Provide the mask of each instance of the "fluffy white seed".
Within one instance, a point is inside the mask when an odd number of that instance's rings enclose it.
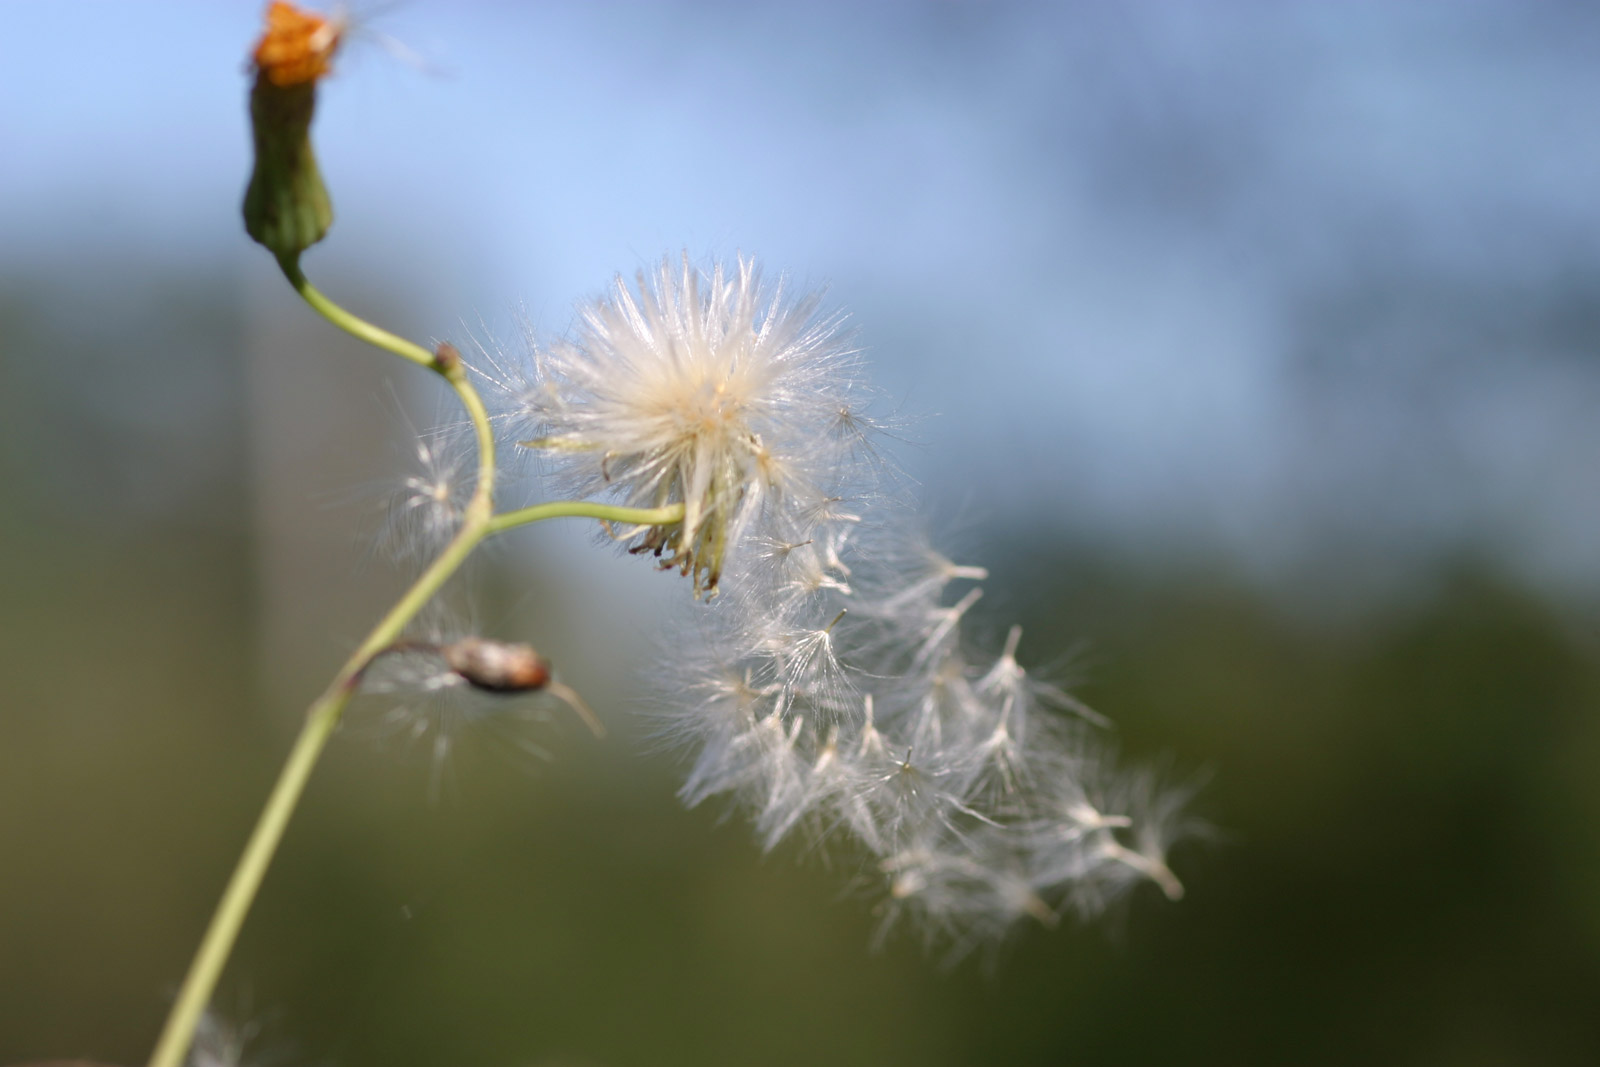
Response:
[[[886,890],[885,930],[901,916],[915,917],[957,955],[1027,920],[1053,924],[1064,909],[1091,915],[1135,883],[1150,881],[1174,898],[1181,890],[1165,859],[1170,844],[1193,829],[1181,816],[1182,797],[1120,772],[1096,732],[1106,721],[1020,664],[1016,627],[997,655],[974,648],[967,629],[988,572],[938,553],[904,512],[888,505],[888,473],[854,351],[814,295],[790,301],[780,286],[766,287],[750,260],[699,272],[687,260],[663,263],[586,307],[573,337],[536,350],[531,386],[521,392],[520,413],[571,491],[646,507],[682,503],[681,523],[627,533],[631,546],[693,576],[696,593],[724,593],[691,624],[674,631],[666,656],[677,699],[660,715],[666,735],[695,751],[682,796],[691,805],[722,794],[748,809],[765,848],[793,835],[848,837],[869,854]]]

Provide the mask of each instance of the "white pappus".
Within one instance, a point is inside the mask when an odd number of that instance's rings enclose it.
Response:
[[[999,653],[975,650],[966,624],[988,572],[937,554],[894,494],[866,407],[872,396],[839,317],[821,315],[817,295],[789,299],[781,283],[767,287],[749,259],[699,272],[685,258],[623,283],[584,309],[573,337],[537,350],[519,413],[533,425],[532,440],[577,493],[647,507],[683,503],[681,524],[620,532],[623,540],[693,577],[696,594],[716,594],[666,650],[676,703],[661,714],[667,736],[695,752],[682,797],[691,805],[724,794],[749,810],[764,847],[800,831],[814,840],[854,840],[883,889],[885,930],[905,914],[961,952],[1029,919],[1052,924],[1064,910],[1091,915],[1132,884],[1148,879],[1173,899],[1183,890],[1165,860],[1170,843],[1193,830],[1178,793],[1161,791],[1150,776],[1118,772],[1103,737],[1104,719],[1018,663],[1021,630],[1013,627]]]

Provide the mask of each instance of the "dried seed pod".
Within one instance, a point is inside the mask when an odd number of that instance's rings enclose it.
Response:
[[[476,637],[468,637],[442,647],[440,653],[449,669],[475,688],[496,693],[515,693],[541,690],[551,682],[550,664],[528,644],[502,642]]]

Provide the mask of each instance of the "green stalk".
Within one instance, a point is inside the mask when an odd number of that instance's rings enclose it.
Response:
[[[498,514],[489,519],[487,524],[489,533],[496,533],[551,518],[566,517],[579,517],[597,519],[602,521],[642,526],[671,525],[682,521],[685,507],[681,503],[650,509],[607,505],[586,501],[558,501],[528,507]]]
[[[335,325],[364,341],[430,369],[439,370],[435,354],[409,341],[364,320],[340,307],[309,283],[299,267],[299,253],[278,256],[280,267],[292,286],[309,305]]]
[[[331,323],[360,339],[433,371],[445,378],[456,392],[474,427],[479,455],[479,472],[473,504],[481,497],[486,500],[485,509],[492,510],[492,494],[495,471],[495,447],[488,412],[453,348],[430,352],[418,345],[374,325],[342,308],[309,283],[299,266],[299,253],[278,256],[279,266],[291,285],[308,304]]]
[[[395,643],[411,620],[486,538],[509,529],[550,518],[579,517],[642,525],[669,524],[683,520],[683,505],[651,509],[628,508],[580,501],[550,502],[494,516],[495,447],[486,409],[458,358],[432,354],[345,311],[309,284],[300,271],[297,256],[280,256],[279,263],[294,288],[323,316],[355,336],[442,374],[456,392],[474,425],[479,449],[479,478],[456,536],[355,650],[308,712],[306,720],[220,900],[165,1023],[148,1067],[180,1067],[193,1040],[193,1035],[313,769],[373,658]]]

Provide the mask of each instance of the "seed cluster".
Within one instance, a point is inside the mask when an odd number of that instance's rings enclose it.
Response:
[[[574,492],[644,506],[683,503],[686,517],[673,527],[620,531],[618,537],[692,576],[698,593],[721,592],[666,649],[674,697],[662,716],[667,734],[696,753],[682,795],[691,805],[724,794],[749,810],[765,847],[798,832],[813,840],[853,840],[871,856],[870,874],[886,891],[885,928],[908,912],[959,950],[990,940],[1025,917],[1053,924],[1064,909],[1091,915],[1134,883],[1150,879],[1172,898],[1182,892],[1165,859],[1169,845],[1189,830],[1179,793],[1161,790],[1151,775],[1115,770],[1100,717],[1020,664],[1018,628],[996,653],[975,648],[967,621],[987,573],[935,552],[892,484],[856,351],[814,295],[790,301],[747,260],[701,273],[685,261],[660,267],[587,307],[573,338],[535,351],[518,411],[532,426],[532,440]]]

